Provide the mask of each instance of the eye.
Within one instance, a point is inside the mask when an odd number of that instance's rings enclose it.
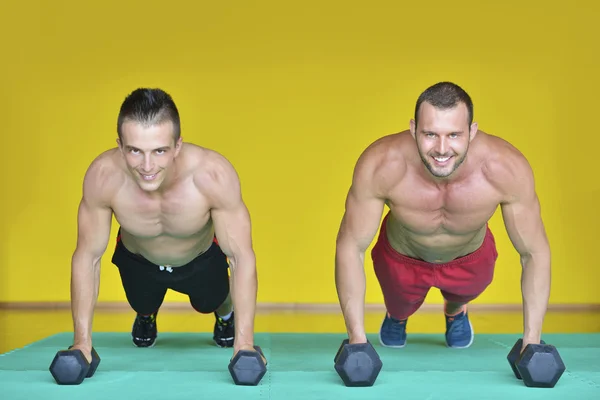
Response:
[[[139,150],[137,149],[130,149],[130,153],[135,155],[139,154]]]
[[[456,138],[459,136],[457,134],[453,133],[449,135],[451,139],[452,138]]]
[[[165,153],[167,151],[163,149],[158,149],[160,150],[156,150],[156,153],[159,155],[161,155]]]

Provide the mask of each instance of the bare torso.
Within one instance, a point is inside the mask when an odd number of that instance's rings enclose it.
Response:
[[[176,267],[186,264],[205,251],[211,246],[214,235],[214,231],[210,213],[209,201],[194,182],[194,175],[200,173],[210,174],[210,158],[214,156],[211,151],[189,144],[184,144],[178,159],[177,171],[174,180],[167,191],[159,195],[149,194],[141,190],[130,176],[118,150],[111,155],[118,178],[118,183],[111,201],[111,205],[115,218],[120,226],[122,243],[129,251],[142,256],[151,262],[160,265]]]
[[[413,138],[407,132],[385,138],[390,141],[385,146],[393,150],[388,151],[380,168],[394,168],[398,158],[404,165],[400,168],[404,171],[386,195],[390,215],[387,221],[387,233],[391,246],[397,251],[410,257],[434,263],[443,263],[473,252],[481,246],[485,236],[487,223],[503,199],[503,194],[490,182],[486,159],[495,146],[495,138],[480,131],[471,144],[467,158],[455,173],[457,179],[444,183],[437,183],[427,176],[427,172],[418,154]]]

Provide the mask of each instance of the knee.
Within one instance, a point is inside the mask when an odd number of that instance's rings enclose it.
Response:
[[[198,302],[190,301],[190,303],[193,309],[199,313],[204,314],[209,314],[215,311],[218,307],[219,306],[214,306],[213,304],[209,304],[206,302]]]
[[[218,297],[207,298],[207,297],[198,298],[194,298],[190,297],[190,303],[193,308],[198,312],[204,314],[209,314],[215,312],[222,305],[227,301],[227,293],[224,298]]]
[[[458,304],[467,304],[476,299],[481,293],[481,292],[474,294],[462,294],[450,293],[446,291],[441,291],[442,296],[447,303]]]
[[[154,307],[142,304],[137,305],[135,304],[130,304],[132,308],[136,313],[141,315],[144,316],[148,316],[154,314],[158,312],[159,307]]]

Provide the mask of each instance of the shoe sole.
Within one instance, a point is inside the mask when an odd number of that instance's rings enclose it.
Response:
[[[383,325],[385,321],[385,317],[384,319],[379,330],[378,338],[381,345],[381,346],[389,348],[403,348],[406,346],[407,342],[407,340],[406,339],[403,345],[388,345],[384,343],[381,336],[381,332]]]
[[[219,342],[213,339],[213,341],[217,347],[222,348],[229,348],[233,347],[234,343],[233,337],[230,341],[225,341],[225,345],[222,345],[218,343],[223,343],[223,341]]]
[[[157,339],[155,339],[155,341],[149,346],[139,346],[133,342],[132,342],[135,347],[138,348],[150,348],[154,347],[157,341]]]
[[[132,340],[133,345],[138,348],[150,348],[154,347],[158,339],[158,335],[154,340],[154,342],[149,346],[139,346],[134,342]]]
[[[470,341],[467,345],[463,346],[450,346],[446,340],[446,345],[448,348],[461,349],[467,348],[471,346],[474,340],[474,330],[471,322],[469,319],[469,323],[471,331],[471,337]]]

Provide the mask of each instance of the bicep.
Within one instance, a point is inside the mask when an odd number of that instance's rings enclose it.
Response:
[[[547,253],[549,249],[541,214],[541,206],[537,195],[533,170],[524,155],[510,145],[506,144],[501,148],[500,157],[491,157],[485,165],[484,172],[492,184],[496,187],[503,198],[500,204],[501,211],[507,233],[515,249],[523,258],[534,254]]]
[[[212,180],[205,184],[211,203],[211,215],[217,240],[221,249],[234,265],[239,258],[250,259],[254,256],[252,246],[250,213],[243,200],[239,178],[232,165],[224,160],[216,166],[215,173]]]
[[[509,238],[517,251],[522,257],[540,251],[546,250],[547,246],[547,240],[541,214],[539,199],[535,193],[529,194],[529,196],[501,205],[501,209],[504,222]]]
[[[229,258],[233,261],[244,255],[248,255],[252,253],[251,229],[251,224],[249,212],[243,201],[240,198],[222,206],[213,208],[211,214],[215,230],[215,234],[221,249],[225,254]]]
[[[362,190],[354,184],[350,189],[346,200],[345,209],[338,235],[337,240],[338,247],[346,245],[358,247],[363,253],[368,248],[377,233],[383,212],[384,206],[384,201],[380,198],[369,193],[368,189]]]
[[[101,258],[108,245],[111,227],[112,211],[109,207],[95,203],[84,197],[79,204],[77,223],[78,227],[77,248],[78,253],[87,255],[92,257],[95,261]]]

